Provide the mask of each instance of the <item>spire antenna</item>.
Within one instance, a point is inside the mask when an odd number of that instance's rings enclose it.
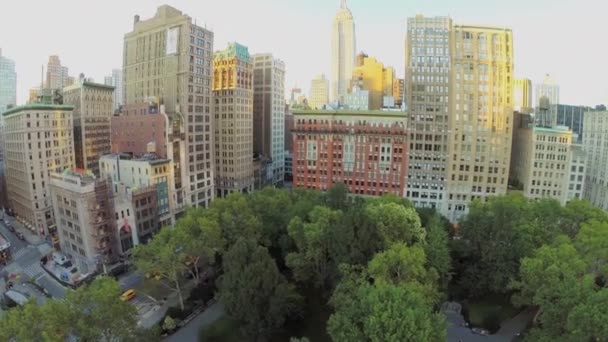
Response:
[[[347,8],[346,0],[339,0],[341,1],[340,4],[340,8],[345,9]]]

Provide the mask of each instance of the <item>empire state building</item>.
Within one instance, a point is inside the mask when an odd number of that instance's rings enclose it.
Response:
[[[355,27],[353,17],[351,12],[346,5],[346,0],[341,0],[340,8],[337,13],[333,22],[332,41],[332,57],[331,100],[342,102],[347,92],[351,78],[356,56]]]

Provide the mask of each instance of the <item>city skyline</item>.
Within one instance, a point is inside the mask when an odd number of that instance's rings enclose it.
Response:
[[[158,6],[166,3],[187,13],[201,25],[210,29],[216,34],[216,46],[224,46],[231,41],[239,41],[250,47],[252,53],[272,53],[286,62],[286,88],[290,89],[297,84],[307,94],[311,78],[320,73],[330,74],[332,20],[340,4],[338,0],[284,1],[261,0],[254,2],[236,0],[232,2],[197,3],[180,0],[83,3],[71,0],[43,3],[26,0],[13,5],[11,15],[0,18],[0,31],[14,33],[16,27],[20,27],[26,12],[31,22],[45,23],[45,36],[57,38],[40,40],[38,30],[22,30],[17,34],[1,36],[0,43],[4,55],[16,61],[18,80],[18,104],[26,103],[29,88],[40,84],[40,67],[47,62],[49,55],[58,55],[74,76],[82,72],[100,82],[112,69],[122,67],[123,34],[131,29],[133,16],[151,17]],[[404,48],[406,19],[422,13],[426,16],[450,15],[455,21],[509,27],[514,31],[515,77],[529,78],[537,85],[547,73],[554,76],[560,86],[562,103],[592,105],[608,102],[608,86],[605,82],[589,80],[591,75],[608,75],[608,67],[600,58],[607,48],[600,46],[591,51],[586,42],[601,41],[601,4],[590,0],[575,3],[571,1],[556,4],[549,1],[524,2],[520,0],[489,5],[479,0],[460,1],[456,9],[448,1],[440,1],[429,4],[417,0],[404,3],[394,0],[383,0],[372,3],[362,0],[349,0],[348,5],[355,17],[357,28],[357,52],[363,51],[380,59],[388,66],[394,66],[398,77],[404,77]],[[67,7],[74,13],[95,13],[95,15],[68,16],[63,20],[54,20],[51,26],[48,18],[65,15]],[[24,42],[36,40],[37,44],[35,51],[23,48]],[[581,8],[585,8],[586,15],[580,19],[569,17]],[[228,12],[236,6],[241,10],[231,14],[233,20],[226,20]],[[264,15],[274,18],[268,21],[257,20]],[[317,49],[316,53],[310,52],[311,45]],[[543,23],[542,27],[537,24],[540,18]],[[256,27],[249,31],[242,27]],[[73,27],[80,27],[77,34]],[[61,39],[62,35],[73,38]]]

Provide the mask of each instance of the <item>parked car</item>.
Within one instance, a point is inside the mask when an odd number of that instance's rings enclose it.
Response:
[[[130,289],[126,291],[120,296],[120,300],[125,301],[129,301],[136,297],[136,292],[134,289]]]
[[[7,229],[11,232],[15,232],[14,226],[13,228],[11,225],[7,225]]]
[[[481,328],[473,328],[471,329],[473,333],[485,336],[489,335],[489,331],[486,330]]]
[[[16,234],[19,239],[23,241],[25,240],[25,239],[24,235],[20,232],[17,232]]]

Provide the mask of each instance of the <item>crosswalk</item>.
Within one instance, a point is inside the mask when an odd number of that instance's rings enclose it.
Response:
[[[37,277],[37,276],[43,272],[44,272],[42,268],[39,264],[35,263],[23,268],[23,273],[25,273],[28,277],[33,278]]]
[[[28,249],[27,248],[23,248],[13,253],[12,257],[14,258],[12,259],[18,259],[26,253],[27,253]]]

